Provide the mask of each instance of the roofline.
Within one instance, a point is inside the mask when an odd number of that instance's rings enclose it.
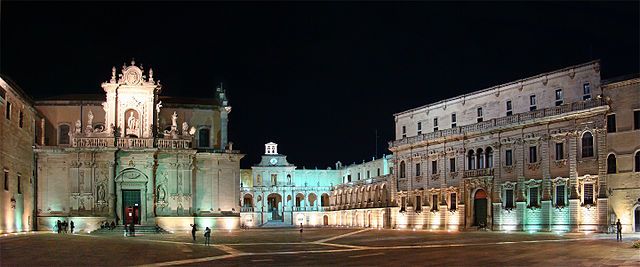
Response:
[[[432,103],[421,106],[396,113],[392,114],[395,117],[409,113],[432,106],[444,103],[474,95],[481,93],[487,92],[496,89],[501,88],[531,80],[558,73],[566,71],[572,69],[586,67],[590,65],[599,64],[600,60],[598,59],[583,63],[570,66],[564,68],[542,73],[532,76],[505,83],[487,88],[475,91],[461,95],[449,98]]]
[[[19,95],[29,104],[32,106],[34,105],[34,100],[19,86],[16,82],[6,75],[0,73],[0,79],[1,79]]]

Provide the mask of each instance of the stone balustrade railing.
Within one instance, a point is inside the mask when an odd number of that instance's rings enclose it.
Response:
[[[483,169],[477,169],[469,170],[465,170],[463,174],[463,178],[477,177],[486,176],[493,176],[494,174],[494,168],[485,168]]]
[[[125,138],[103,137],[72,137],[72,147],[85,148],[106,148],[115,147],[125,149],[159,148],[162,149],[192,149],[192,139],[165,139],[143,138]],[[238,153],[238,151],[226,150],[220,150],[219,153]]]
[[[426,133],[420,135],[408,137],[402,139],[388,142],[390,147],[395,147],[420,142],[426,140],[431,140],[446,137],[465,134],[482,132],[498,128],[512,125],[529,123],[544,118],[565,114],[572,112],[584,110],[607,105],[606,101],[602,98],[594,98],[594,99],[564,104],[564,105],[537,110],[489,120],[473,124]]]

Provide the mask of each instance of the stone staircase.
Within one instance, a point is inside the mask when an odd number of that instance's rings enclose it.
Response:
[[[294,226],[290,224],[286,223],[282,221],[269,221],[259,226],[262,228],[293,228]]]
[[[135,233],[138,234],[166,234],[170,233],[170,232],[160,227],[157,231],[155,225],[136,225],[135,228]],[[116,228],[112,230],[106,229],[98,229],[90,233],[93,234],[97,234],[118,233],[123,233],[125,230],[123,225],[120,225],[115,227]]]

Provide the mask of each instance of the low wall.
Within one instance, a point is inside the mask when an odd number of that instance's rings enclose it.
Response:
[[[100,228],[100,224],[104,221],[112,222],[109,218],[105,217],[84,217],[62,216],[51,216],[49,217],[38,217],[37,224],[38,222],[38,229],[41,231],[50,231],[55,232],[57,231],[56,226],[58,220],[63,221],[67,221],[69,224],[72,220],[75,226],[74,233],[82,232],[87,233],[95,230]],[[70,231],[70,226],[68,226],[68,230]]]
[[[227,229],[225,230],[238,229],[240,226],[240,216],[229,216],[227,217],[156,217],[155,220],[157,224],[161,227],[166,230],[173,231],[186,231],[191,230],[191,224],[197,224],[198,230],[202,230],[208,227],[212,229]]]

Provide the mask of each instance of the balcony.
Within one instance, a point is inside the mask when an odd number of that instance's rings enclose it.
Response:
[[[483,132],[500,128],[505,127],[528,124],[543,119],[549,119],[555,116],[564,115],[568,115],[573,112],[586,110],[607,105],[606,101],[602,97],[588,100],[570,103],[559,106],[522,113],[512,115],[493,119],[473,124],[426,133],[389,142],[390,148],[416,143],[423,141],[460,135]]]
[[[164,149],[190,149],[191,147],[191,139],[158,139],[157,142],[157,148]]]
[[[241,207],[241,212],[253,212],[254,210],[254,208],[252,207]]]
[[[479,177],[486,176],[493,176],[494,174],[494,168],[485,168],[483,169],[465,170],[463,174],[463,178]]]

